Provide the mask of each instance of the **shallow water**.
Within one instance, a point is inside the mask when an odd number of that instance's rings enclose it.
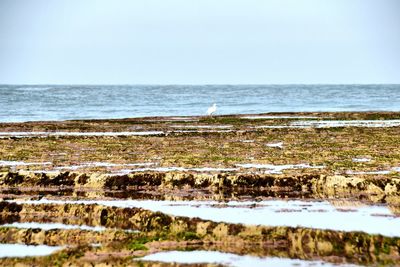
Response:
[[[352,161],[355,162],[369,162],[372,160],[369,158],[352,158]]]
[[[222,129],[231,128],[234,126],[230,125],[172,125],[169,127],[176,128],[189,128],[210,129]]]
[[[400,111],[400,85],[196,85],[116,85],[112,86],[56,85],[0,85],[0,122],[9,122],[48,120],[126,118],[131,117],[158,116],[180,116],[205,115],[207,108],[213,103],[217,103],[218,108],[216,114],[244,114],[272,112],[329,111],[355,111],[378,110]]]
[[[23,223],[19,222],[15,222],[13,223],[0,225],[2,227],[11,227],[25,229],[41,229],[46,231],[48,230],[59,229],[66,230],[77,229],[91,231],[103,231],[107,229],[104,227],[98,226],[94,227],[86,225],[73,225],[58,223],[48,223],[26,222]]]
[[[344,173],[351,175],[386,175],[391,173],[392,171],[390,170],[383,170],[365,171],[358,171],[348,170]],[[397,171],[396,170],[396,168],[393,168],[393,171]]]
[[[89,137],[94,136],[134,136],[161,135],[165,133],[162,131],[145,131],[135,132],[130,132],[0,132],[0,138],[17,137],[15,138],[34,137],[38,137],[61,136],[67,136],[80,137],[85,136]]]
[[[44,199],[39,200],[25,201],[14,201],[18,203],[40,204],[45,203],[62,204],[66,203],[87,204],[99,204],[107,206],[126,207],[137,207],[177,216],[196,217],[217,222],[238,223],[250,225],[305,227],[321,229],[327,229],[341,231],[360,231],[372,234],[379,234],[392,237],[400,237],[400,218],[393,214],[389,208],[385,205],[336,205],[327,201],[275,200],[267,200],[258,202],[250,201],[239,202],[237,201],[226,202],[208,201],[164,201],[142,200],[118,200],[102,201],[92,200],[72,201],[52,200]]]
[[[241,140],[242,143],[253,143],[256,141],[254,140]]]
[[[332,127],[393,127],[400,126],[400,120],[351,120],[347,121],[333,120],[326,120],[324,121],[297,121],[291,122],[292,127],[293,126],[307,126],[319,128]]]
[[[283,147],[283,142],[278,142],[276,143],[270,143],[266,144],[266,146],[274,148],[278,148],[282,149]]]
[[[0,244],[0,258],[11,257],[18,257],[39,256],[44,256],[49,255],[58,250],[62,248],[61,246],[55,246],[39,245],[35,246],[35,245],[13,244]]]
[[[302,120],[300,121],[293,121],[286,125],[272,125],[256,126],[255,128],[277,129],[284,128],[301,128],[299,129],[308,128],[324,128],[345,127],[359,127],[376,128],[383,127],[381,128],[392,127],[396,127],[400,126],[400,120],[341,120],[322,120],[318,121],[312,120]]]
[[[278,116],[270,115],[257,115],[253,116],[243,116],[240,118],[245,119],[249,119],[254,120],[261,119],[266,120],[264,119],[269,119],[273,120],[278,119],[314,119],[323,118],[325,117],[307,116],[294,116],[276,115]]]
[[[160,172],[170,172],[177,171],[186,172],[190,171],[199,172],[230,172],[238,170],[237,168],[222,168],[202,167],[194,168],[174,167],[157,167],[153,168],[146,168],[126,169],[120,170],[115,173],[117,175],[122,174],[128,174],[132,172],[145,172],[149,171]]]
[[[119,164],[115,163],[105,162],[82,162],[82,163],[78,165],[74,165],[62,166],[55,167],[55,170],[75,170],[83,168],[95,168],[99,167],[104,168],[109,168],[128,167],[132,167],[151,166],[157,164],[153,162],[133,163]]]
[[[169,251],[167,252],[161,252],[148,255],[136,260],[145,261],[151,261],[166,262],[170,263],[174,262],[178,263],[187,264],[205,263],[226,265],[234,267],[246,267],[250,266],[255,267],[260,266],[299,266],[303,267],[310,266],[316,267],[323,266],[327,267],[334,266],[341,266],[325,262],[319,261],[310,261],[295,259],[272,257],[259,257],[244,255],[246,256],[229,253],[225,253],[216,251]],[[356,266],[347,264],[344,266]]]
[[[53,163],[51,162],[32,162],[14,161],[8,161],[0,160],[0,166],[13,166],[11,167],[19,166],[23,166],[40,165],[50,165]]]
[[[236,164],[238,167],[247,169],[251,168],[258,169],[266,169],[264,173],[275,174],[282,174],[283,170],[294,169],[321,169],[326,167],[324,166],[312,166],[308,164],[294,164],[282,165],[262,164],[254,164],[250,163],[248,164]]]
[[[224,172],[245,171],[245,169],[257,169],[262,170],[266,173],[271,174],[282,174],[283,170],[294,169],[321,169],[326,167],[324,166],[314,166],[307,164],[291,164],[283,165],[261,164],[246,163],[240,164],[236,164],[236,168],[224,167],[201,167],[189,168],[174,166],[161,166],[147,167],[149,166],[158,165],[158,163],[154,162],[124,163],[100,162],[83,162],[78,165],[70,165],[51,167],[45,170],[35,170],[34,173],[56,173],[59,171],[73,171],[85,168],[104,168],[108,170],[112,170],[111,175],[124,175],[135,172],[172,172],[176,171],[185,172]],[[0,161],[0,166],[7,166],[16,169],[16,167],[29,166],[52,165],[52,162],[37,162],[33,163],[20,161]],[[283,143],[276,143],[272,144],[267,144],[269,147],[283,149]],[[18,170],[28,171],[20,168]],[[125,168],[127,167],[136,167],[134,168]]]
[[[232,130],[176,130],[172,131],[172,133],[228,133],[235,132]]]

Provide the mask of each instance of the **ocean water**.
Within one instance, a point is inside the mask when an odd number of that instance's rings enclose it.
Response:
[[[273,112],[322,111],[400,111],[400,85],[163,85],[105,85],[101,86],[89,85],[0,85],[0,122],[10,122],[54,120],[117,118],[157,116],[179,116],[204,115],[208,107],[213,103],[217,103],[218,109],[216,114],[247,114]]]

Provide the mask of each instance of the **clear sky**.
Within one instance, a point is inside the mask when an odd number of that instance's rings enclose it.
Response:
[[[400,0],[140,0],[0,0],[0,83],[23,84],[232,84],[310,83],[400,83]]]

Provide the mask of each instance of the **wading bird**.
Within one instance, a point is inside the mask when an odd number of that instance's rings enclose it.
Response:
[[[207,113],[208,116],[211,116],[216,112],[217,108],[216,104],[215,103],[210,107],[208,108]]]

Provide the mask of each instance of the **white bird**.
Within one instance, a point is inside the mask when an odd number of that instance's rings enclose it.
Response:
[[[208,116],[212,116],[216,111],[217,110],[217,106],[215,103],[210,107],[208,108],[207,113]]]

